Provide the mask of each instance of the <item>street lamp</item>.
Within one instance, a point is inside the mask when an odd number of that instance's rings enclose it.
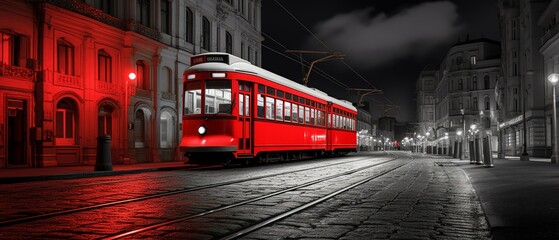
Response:
[[[460,158],[461,160],[465,159],[466,143],[466,127],[465,118],[464,113],[465,115],[465,111],[464,109],[460,109],[461,115],[462,115],[463,131],[464,136],[462,140],[462,151],[460,151]]]
[[[553,73],[548,76],[548,79],[551,83],[553,87],[552,86],[553,98],[553,118],[554,138],[553,152],[551,158],[551,162],[554,163],[558,163],[558,145],[557,137],[558,133],[557,126],[556,103],[556,86],[559,79],[559,74]]]
[[[125,121],[127,125],[127,129],[126,133],[124,137],[125,141],[125,146],[129,146],[128,145],[128,140],[129,142],[128,135],[129,137],[128,130],[132,130],[132,124],[129,123],[129,103],[130,105],[129,96],[129,82],[135,80],[137,76],[134,72],[130,72],[128,75],[129,80],[126,80],[125,89],[125,105],[124,109],[125,111],[124,113],[125,117]],[[128,149],[127,147],[125,148]]]
[[[461,136],[462,136],[463,133],[462,130],[458,130],[456,134],[457,134],[460,139],[460,146],[454,151],[458,151],[458,155],[457,153],[459,159],[462,160],[463,160],[463,156],[462,154],[463,148],[462,151],[460,151],[463,146],[464,145],[462,145],[464,141]]]

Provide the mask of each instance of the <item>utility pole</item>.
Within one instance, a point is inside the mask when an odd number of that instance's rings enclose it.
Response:
[[[342,59],[346,56],[345,55],[339,52],[330,52],[318,51],[298,50],[286,50],[287,53],[298,53],[300,57],[302,64],[302,54],[321,54],[326,55],[326,56],[316,60],[312,61],[303,78],[303,83],[306,87],[308,82],[310,74],[315,63],[317,63],[335,59]]]

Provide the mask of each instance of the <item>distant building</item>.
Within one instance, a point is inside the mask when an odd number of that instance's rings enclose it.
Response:
[[[358,112],[357,133],[357,137],[358,149],[361,151],[365,151],[372,150],[373,142],[373,137],[372,118],[370,113],[362,108],[358,108]]]
[[[420,74],[416,83],[416,103],[417,117],[418,125],[417,134],[422,135],[429,131],[435,127],[435,89],[438,83],[436,74],[438,69],[438,65],[429,65],[424,68]]]
[[[91,165],[95,163],[97,135],[111,135],[112,162],[118,164],[182,160],[177,146],[181,138],[182,118],[182,74],[190,64],[189,60],[191,55],[212,51],[228,52],[248,60],[256,65],[261,65],[261,0],[211,0],[207,1],[185,0],[130,0],[126,1],[92,0],[23,1],[19,0],[5,0],[0,7],[0,34],[2,38],[0,68],[0,168],[78,165]],[[136,73],[136,79],[129,80],[129,73]]]
[[[395,123],[396,125],[396,120],[394,117],[386,116],[385,117],[381,117],[378,119],[377,134],[377,138],[384,144],[382,145],[388,146],[390,142],[396,141],[395,140],[394,129]]]
[[[427,138],[428,144],[432,146],[445,147],[452,142],[458,139],[458,132],[463,131],[465,125],[467,132],[471,125],[477,125],[478,135],[490,136],[495,145],[497,141],[497,122],[498,110],[495,101],[495,84],[501,75],[500,64],[500,43],[492,40],[482,38],[473,40],[467,39],[452,46],[435,73],[430,67],[423,71],[418,80],[418,88],[417,93],[418,105],[422,107],[419,118],[419,134]],[[430,120],[430,106],[426,103],[430,102],[428,91],[425,83],[433,80],[435,85],[434,114],[434,125]]]

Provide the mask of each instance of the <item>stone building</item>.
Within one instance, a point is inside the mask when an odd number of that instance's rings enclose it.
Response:
[[[502,76],[498,85],[498,102],[502,110],[499,116],[499,125],[501,138],[500,145],[500,155],[522,155],[525,145],[527,155],[541,157],[550,155],[551,140],[550,136],[551,115],[546,115],[544,109],[546,101],[550,105],[550,92],[543,93],[546,83],[544,72],[544,64],[543,57],[540,51],[542,44],[541,38],[543,33],[542,28],[537,26],[540,17],[548,5],[549,1],[505,0],[499,0],[499,12],[502,53]]]
[[[255,0],[130,0],[122,1],[100,0],[35,0],[31,1],[5,0],[0,7],[2,44],[0,70],[0,168],[78,165],[90,165],[95,163],[97,135],[111,135],[111,159],[116,164],[182,160],[177,145],[181,137],[182,120],[182,74],[189,65],[190,56],[208,51],[219,51],[232,53],[257,65],[261,65],[261,0]],[[130,79],[130,73],[135,73],[136,78]]]
[[[489,39],[482,38],[473,40],[467,40],[457,43],[451,47],[435,72],[431,69],[427,69],[422,72],[418,80],[418,84],[433,81],[434,85],[434,124],[426,121],[430,118],[420,118],[420,126],[432,124],[428,129],[420,129],[420,135],[426,136],[428,145],[440,148],[446,148],[455,141],[465,136],[474,138],[468,131],[474,124],[478,133],[474,136],[490,136],[493,144],[497,144],[497,123],[498,109],[495,103],[495,85],[501,76],[500,63],[500,43]],[[463,132],[466,125],[466,133],[458,137],[458,132]],[[428,111],[429,107],[421,110]],[[416,98],[420,99],[419,93]],[[428,102],[423,99],[423,103]],[[419,112],[424,114],[429,112]]]

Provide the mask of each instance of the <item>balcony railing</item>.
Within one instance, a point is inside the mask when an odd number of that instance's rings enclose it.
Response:
[[[161,95],[162,99],[172,101],[176,101],[176,95],[174,93],[168,92],[162,92]]]
[[[554,26],[550,28],[546,29],[544,34],[541,38],[541,45],[543,45],[554,36],[559,33],[559,24],[554,24]]]
[[[21,67],[13,66],[0,63],[0,76],[8,77],[22,80],[33,81],[34,76],[35,72],[33,70]]]
[[[83,85],[81,77],[77,76],[75,76],[67,75],[55,72],[54,75],[54,84],[60,86],[78,88],[83,88]]]
[[[96,90],[99,92],[107,93],[112,94],[118,94],[118,90],[119,90],[118,86],[115,84],[102,81],[97,81]]]
[[[151,98],[151,91],[149,90],[144,89],[136,88],[136,96],[146,98]]]
[[[83,2],[85,1],[75,0],[62,1],[58,0],[34,0],[34,2],[42,2],[51,4],[88,17],[111,26],[127,31],[133,31],[156,40],[160,40],[161,35],[159,30],[147,27],[138,23],[134,19],[124,20],[111,15],[104,12],[103,11]]]

